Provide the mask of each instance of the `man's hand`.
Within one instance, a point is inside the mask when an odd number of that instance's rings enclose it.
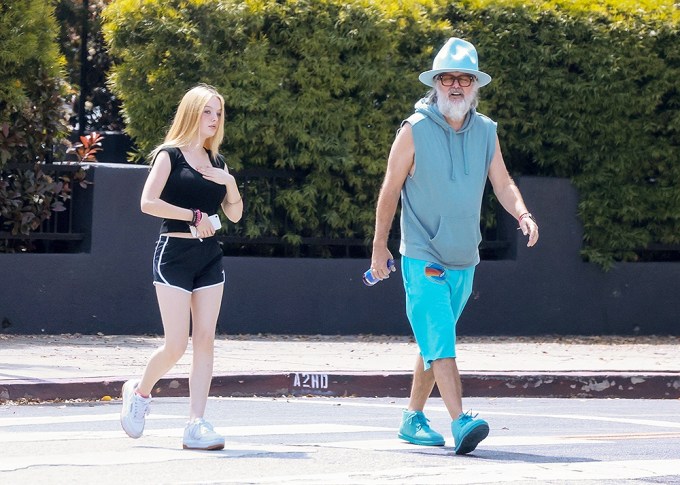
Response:
[[[388,266],[388,261],[394,258],[386,246],[382,248],[374,248],[371,261],[371,272],[373,276],[382,280],[389,278],[390,273],[396,271],[396,269],[393,265],[390,269]]]
[[[525,236],[528,235],[529,239],[526,247],[531,247],[535,245],[539,237],[539,233],[538,226],[532,217],[525,217],[521,219],[519,224],[519,228]]]

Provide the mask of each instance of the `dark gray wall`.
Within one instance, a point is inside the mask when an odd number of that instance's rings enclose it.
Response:
[[[477,269],[473,293],[458,327],[462,335],[621,334],[680,334],[678,326],[680,263],[624,263],[605,273],[597,266],[582,262],[578,254],[583,235],[576,215],[577,193],[566,179],[523,178],[519,181],[524,197],[541,224],[541,238],[537,247],[529,249],[510,217],[501,221],[513,243],[511,260],[482,262]],[[81,214],[83,224],[92,224],[91,236],[87,242],[88,254],[0,254],[0,320],[5,320],[5,333],[28,334],[86,333],[123,334],[162,333],[162,328],[151,278],[151,259],[160,221],[139,212],[139,197],[148,170],[144,167],[120,164],[98,164],[90,168],[92,212]],[[404,314],[404,299],[400,274],[369,289],[362,284],[361,275],[370,262],[366,260],[337,260],[224,257],[227,282],[219,325],[220,333],[343,334],[371,333],[403,335],[411,332]]]

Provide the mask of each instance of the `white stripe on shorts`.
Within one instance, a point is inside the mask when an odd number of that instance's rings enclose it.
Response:
[[[161,262],[164,251],[168,243],[169,239],[170,238],[166,237],[165,236],[162,248],[160,254],[158,258],[156,270],[158,274],[166,285],[172,286],[164,277],[160,269]],[[161,239],[163,239],[162,235],[158,242],[156,250],[158,249],[158,244],[161,244]]]

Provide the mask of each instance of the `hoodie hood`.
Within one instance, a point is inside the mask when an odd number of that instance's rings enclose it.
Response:
[[[452,148],[454,136],[463,136],[463,155],[464,173],[469,176],[469,161],[467,156],[469,139],[468,133],[470,129],[474,124],[477,117],[475,108],[470,109],[460,130],[456,131],[450,126],[436,104],[428,104],[425,97],[415,104],[415,111],[424,115],[433,121],[446,132],[449,146],[448,152],[451,159],[451,179],[456,180],[455,170],[454,167],[455,163]]]

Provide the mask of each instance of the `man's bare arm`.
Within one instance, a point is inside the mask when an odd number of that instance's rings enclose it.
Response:
[[[393,258],[387,247],[389,232],[396,212],[401,190],[407,178],[414,168],[414,156],[415,152],[411,125],[406,123],[399,131],[392,145],[388,159],[385,177],[379,195],[376,210],[376,219],[371,268],[375,277],[382,279],[387,278],[390,272],[387,266],[387,261]]]

